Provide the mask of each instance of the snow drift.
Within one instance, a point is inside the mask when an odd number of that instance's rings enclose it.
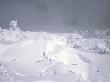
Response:
[[[110,64],[108,63],[110,60],[110,30],[96,31],[92,32],[86,31],[88,32],[59,33],[55,33],[37,32],[29,32],[20,31],[20,29],[17,25],[17,21],[11,21],[9,27],[10,25],[10,30],[4,29],[0,29],[0,81],[3,82],[31,82],[74,82],[109,82],[110,78]]]

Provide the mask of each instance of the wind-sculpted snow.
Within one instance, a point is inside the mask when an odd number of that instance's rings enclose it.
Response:
[[[0,42],[3,43],[11,43],[16,42],[22,40],[29,39],[33,39],[42,38],[47,40],[50,39],[58,39],[64,43],[66,44],[64,45],[66,45],[73,48],[79,48],[89,51],[98,53],[102,54],[106,54],[106,55],[110,54],[110,30],[101,30],[101,31],[99,30],[91,32],[87,31],[83,32],[79,32],[67,33],[54,33],[38,32],[32,32],[28,31],[24,32],[25,31],[20,31],[20,28],[16,25],[16,21],[13,21],[9,24],[11,24],[9,31],[8,29],[0,29]]]
[[[0,56],[0,61],[6,69],[10,72],[12,72],[12,75],[17,75],[13,78],[17,78],[24,77],[26,78],[32,75],[37,76],[39,73],[41,77],[44,72],[44,76],[46,74],[52,74],[67,73],[67,71],[71,71],[72,73],[76,73],[77,75],[81,75],[84,80],[89,80],[87,79],[92,78],[90,73],[92,70],[90,72],[90,68],[92,68],[92,66],[98,65],[102,67],[102,65],[106,67],[105,68],[109,69],[109,63],[107,63],[110,59],[109,55],[107,56],[105,55],[101,56],[98,54],[92,53],[85,51],[77,49],[67,48],[69,47],[65,45],[57,39],[58,40],[53,39],[49,40],[45,41],[47,42],[46,44],[44,39],[38,38],[40,39],[29,39],[13,44],[13,46],[9,48],[3,53]],[[61,71],[57,71],[60,69],[61,69]],[[44,58],[44,54],[45,52],[45,56]],[[58,62],[62,62],[58,64]],[[58,68],[55,68],[56,67]],[[31,80],[31,77],[30,78]]]
[[[0,62],[2,65],[4,69],[6,69],[8,74],[14,78],[12,79],[16,82],[65,82],[109,82],[110,78],[110,64],[107,62],[110,62],[110,39],[109,39],[103,35],[103,37],[98,35],[91,35],[78,32],[70,33],[56,33],[36,32],[27,32],[12,30],[2,30],[4,29],[0,30]],[[110,35],[105,35],[108,36]]]
[[[42,41],[38,41],[38,43],[36,40],[37,44],[32,40],[27,40],[29,41],[25,41],[18,43],[14,46],[6,51],[2,56],[1,63],[2,61],[5,65],[5,62],[10,64],[6,64],[11,66],[7,66],[13,68],[14,70],[14,68],[19,72],[21,72],[25,74],[25,72],[31,73],[35,72],[35,69],[37,72],[38,68],[37,70],[38,66],[40,70],[41,68],[41,66],[36,65],[34,62],[38,60],[43,59],[42,53],[43,51],[43,47],[41,43],[40,42]],[[25,64],[25,68],[24,69],[20,67],[23,67]]]
[[[5,68],[10,72],[11,72],[12,75],[15,79],[20,78],[20,80],[25,80],[23,79],[31,80],[38,80],[36,79],[35,78],[35,77],[40,75],[41,76],[43,75],[41,74],[43,69],[49,66],[50,67],[44,72],[45,75],[45,72],[48,76],[49,73],[49,75],[52,74],[52,75],[54,74],[65,73],[63,72],[67,70],[62,70],[64,69],[63,64],[63,63],[59,63],[59,66],[58,63],[56,63],[55,67],[52,66],[54,65],[50,66],[50,65],[54,63],[54,62],[58,62],[60,61],[53,60],[49,60],[44,58],[43,53],[44,51],[43,50],[44,48],[43,41],[41,41],[41,39],[39,40],[27,40],[17,43],[12,47],[10,47],[7,51],[0,55],[0,61]],[[46,72],[49,68],[50,71],[51,69],[51,73],[49,70],[47,73]],[[60,71],[58,70],[61,69]],[[62,66],[60,65],[62,64]],[[33,76],[33,79],[32,78]]]
[[[90,69],[95,67],[93,66],[97,66],[104,67],[106,69],[110,69],[110,64],[108,63],[110,60],[110,56],[108,55],[102,55],[94,53],[93,53],[79,49],[73,49],[65,47],[59,47],[58,49],[58,45],[57,45],[53,47],[52,48],[52,44],[54,45],[56,44],[52,43],[49,42],[49,47],[51,48],[47,49],[47,57],[49,57],[49,58],[57,61],[62,62],[66,65],[68,70],[70,70],[74,72],[82,74],[83,79],[87,79],[91,78],[92,74],[91,76],[91,71],[94,69]],[[100,68],[95,68],[98,70],[100,70]],[[108,73],[107,75],[109,75]]]
[[[0,64],[0,82],[13,82],[14,81],[13,78],[4,67]]]

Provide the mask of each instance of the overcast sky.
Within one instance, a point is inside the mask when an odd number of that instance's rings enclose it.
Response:
[[[110,28],[110,0],[0,0],[0,26],[3,28],[8,28],[8,24],[10,20],[18,20],[20,26],[22,30],[39,31],[56,32],[66,32],[70,30],[72,31],[74,30],[78,30],[98,29],[103,29]]]

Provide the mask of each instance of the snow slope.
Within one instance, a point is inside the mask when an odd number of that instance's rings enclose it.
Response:
[[[5,44],[1,43],[0,46],[1,51],[0,52],[0,61],[2,65],[14,79],[14,81],[19,82],[19,81],[24,82],[109,82],[110,78],[110,64],[108,63],[110,60],[110,55],[101,55],[97,53],[88,51],[81,48],[73,48],[66,44],[64,37],[61,36],[56,34],[40,33],[36,33],[33,38],[31,37],[30,32],[29,34],[31,38],[27,38],[23,40],[17,41],[19,42],[14,42],[11,44]],[[81,39],[74,39],[76,40],[75,43],[76,41]],[[35,37],[36,35],[40,37]],[[80,38],[83,39],[82,37]],[[82,40],[83,41],[86,39]]]

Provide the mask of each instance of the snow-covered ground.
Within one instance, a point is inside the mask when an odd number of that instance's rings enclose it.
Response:
[[[25,32],[21,31],[16,28],[15,30],[7,30],[1,29],[0,32],[0,82],[109,82],[110,80],[110,39],[108,38],[110,35],[108,32],[103,35],[101,35],[99,31],[97,34],[91,35],[87,32],[86,34],[84,33],[79,32],[69,33],[56,33],[36,32]]]

